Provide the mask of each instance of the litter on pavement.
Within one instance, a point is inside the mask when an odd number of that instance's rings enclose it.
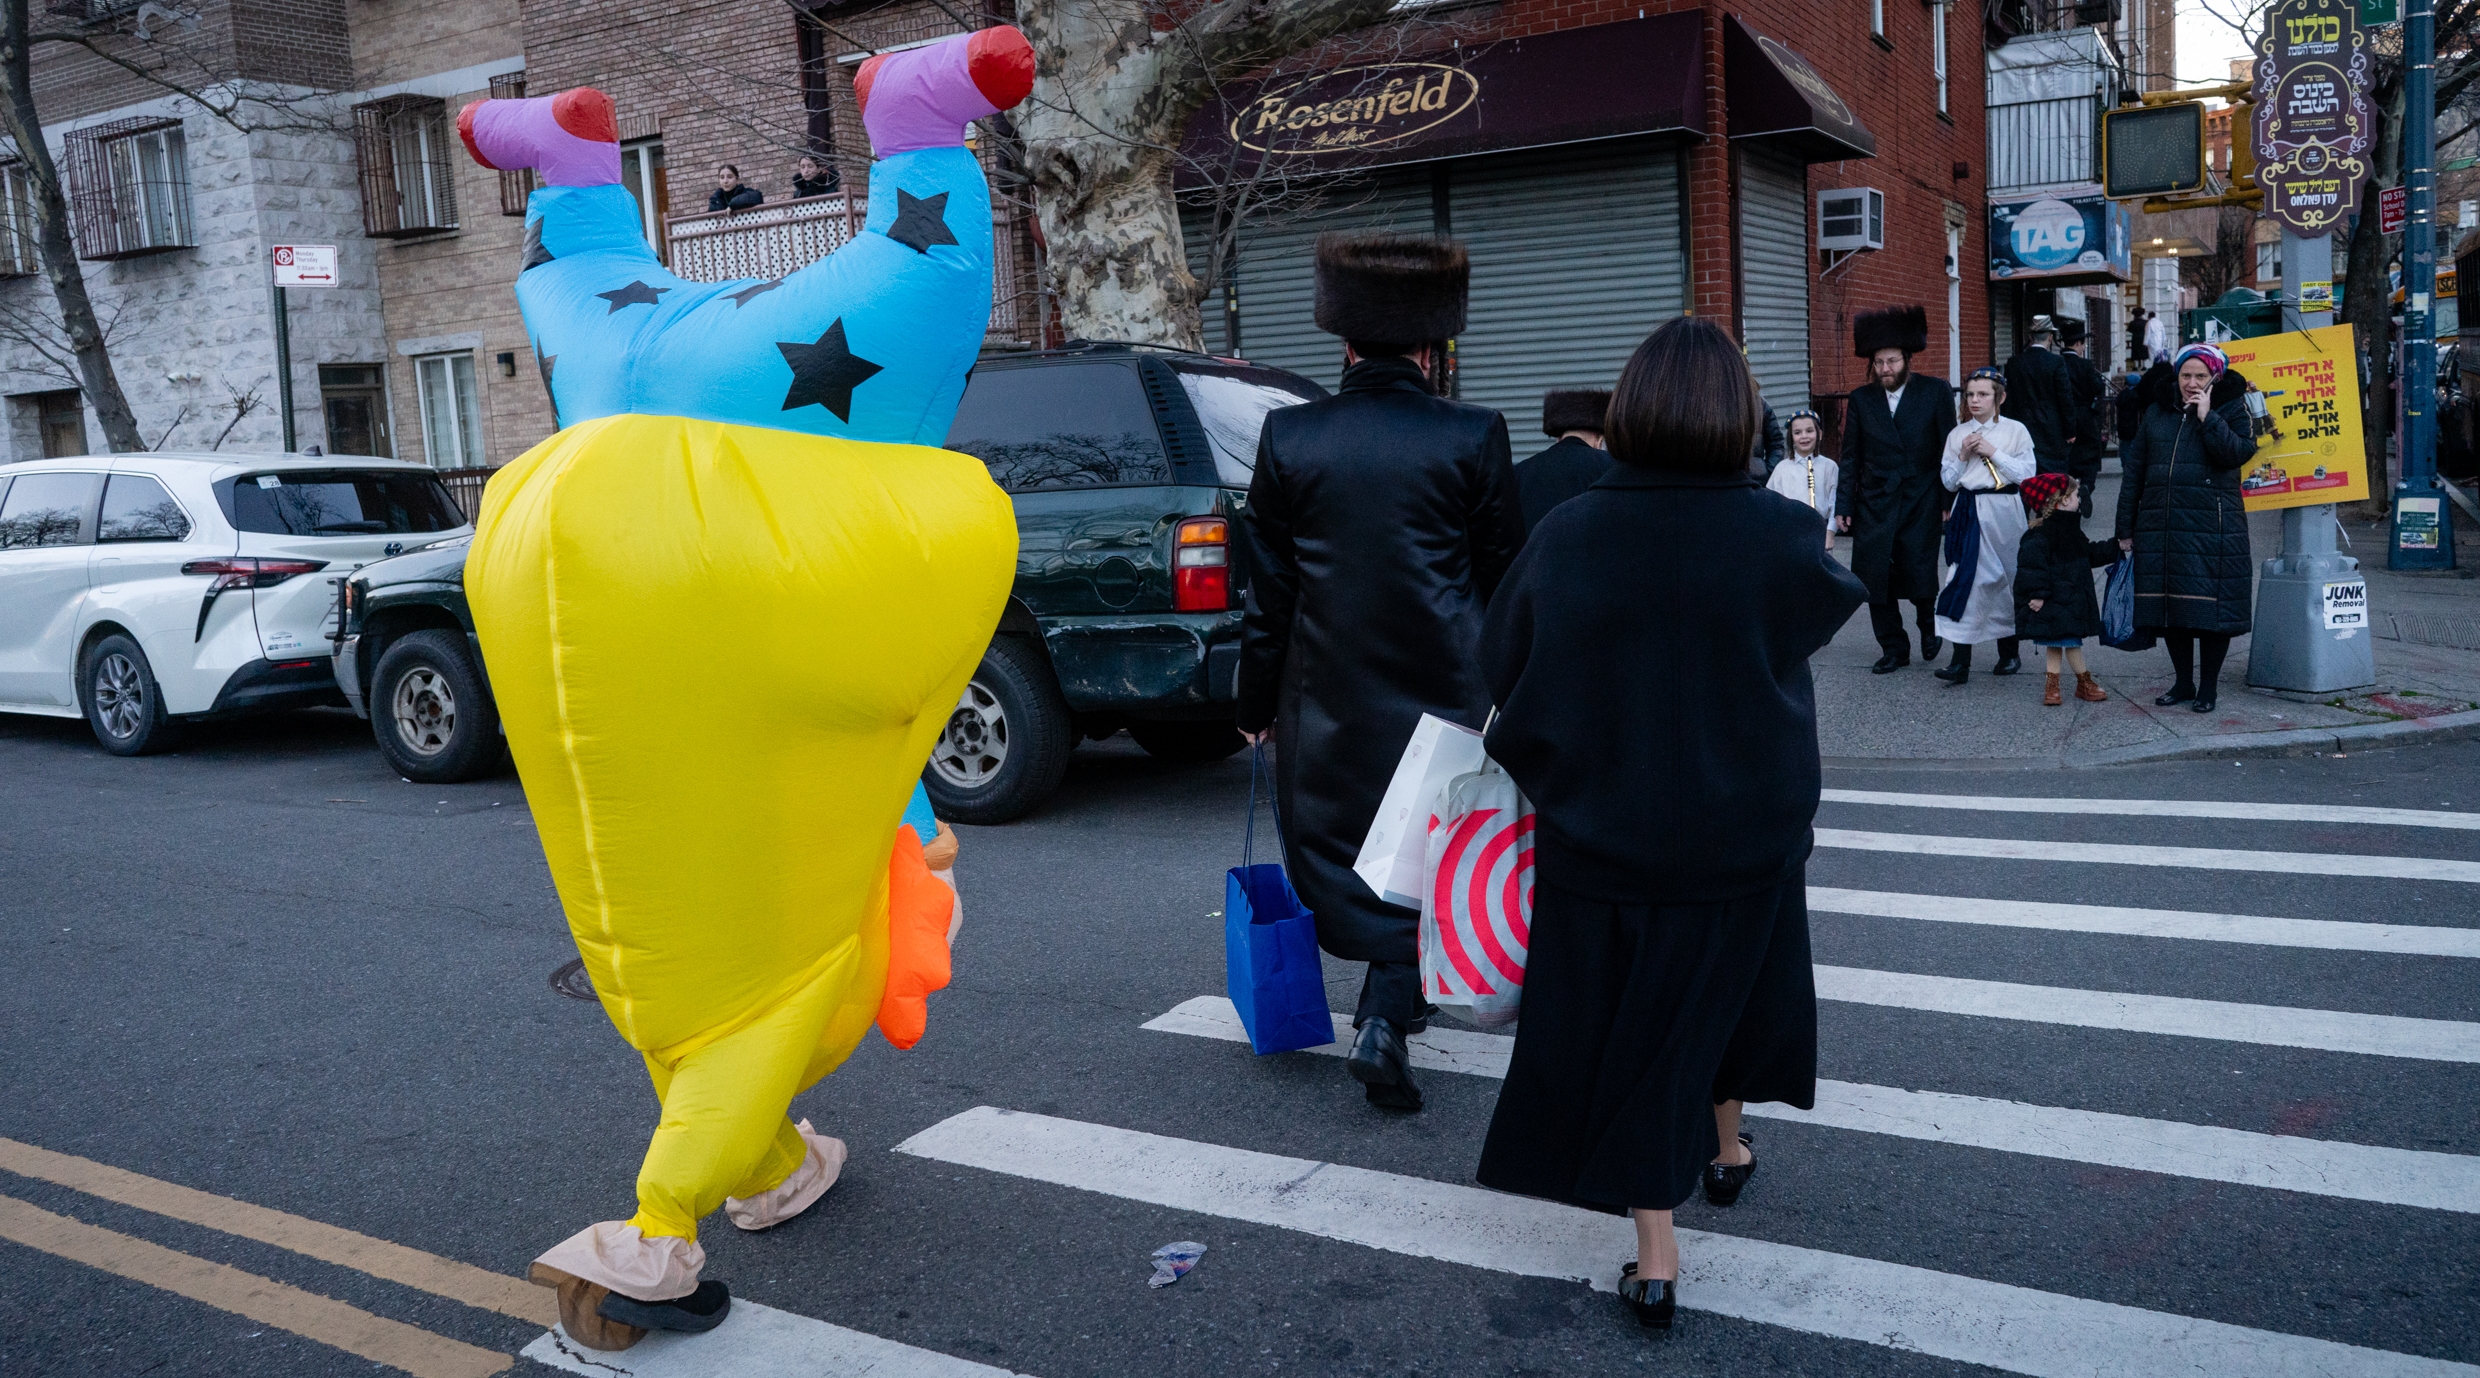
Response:
[[[1208,1246],[1195,1242],[1174,1242],[1153,1252],[1154,1273],[1148,1280],[1149,1288],[1161,1288],[1175,1283],[1194,1267]]]

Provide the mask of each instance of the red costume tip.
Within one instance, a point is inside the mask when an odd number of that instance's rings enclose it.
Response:
[[[871,90],[878,71],[886,59],[886,54],[878,54],[870,57],[861,64],[855,74],[853,83],[857,108],[866,116]]]
[[[485,156],[475,140],[473,123],[476,113],[485,102],[480,99],[464,105],[457,119],[457,129],[461,140],[475,162],[488,169],[498,170],[496,166]]]
[[[618,143],[616,114],[613,102],[605,93],[593,88],[573,88],[554,96],[551,113],[559,127],[573,136],[588,141]]]
[[[1028,40],[1013,26],[1000,25],[976,31],[967,42],[969,74],[980,94],[1001,111],[1013,108],[1030,94],[1035,79],[1035,56]]]

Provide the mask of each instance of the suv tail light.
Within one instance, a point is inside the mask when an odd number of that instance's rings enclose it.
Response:
[[[200,640],[211,609],[223,592],[256,587],[272,587],[298,575],[313,573],[326,567],[326,561],[243,557],[230,557],[190,561],[181,565],[181,573],[188,575],[211,575],[213,579],[200,606],[193,641]]]
[[[1196,517],[1181,520],[1176,531],[1173,564],[1175,610],[1185,612],[1225,611],[1230,605],[1229,524],[1223,517]]]

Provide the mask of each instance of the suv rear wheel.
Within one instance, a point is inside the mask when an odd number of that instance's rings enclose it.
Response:
[[[995,639],[967,686],[932,751],[922,780],[939,817],[970,824],[998,824],[1022,817],[1049,797],[1064,775],[1074,736],[1069,711],[1040,653],[1021,637],[1003,636]]]
[[[368,699],[374,733],[381,754],[402,777],[424,783],[453,783],[477,778],[497,769],[505,752],[496,707],[461,633],[434,629],[410,633],[393,642],[380,658],[372,678]]]
[[[115,633],[102,638],[89,652],[81,671],[80,696],[88,723],[100,745],[113,755],[136,756],[163,750],[170,746],[173,732],[166,719],[160,689],[142,650],[130,636]]]
[[[1226,759],[1246,746],[1247,741],[1231,722],[1215,720],[1168,720],[1133,723],[1128,730],[1132,738],[1150,755],[1173,763],[1204,764]]]

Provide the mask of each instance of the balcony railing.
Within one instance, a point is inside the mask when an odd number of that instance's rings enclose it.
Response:
[[[831,254],[855,236],[868,215],[865,195],[835,194],[765,204],[749,210],[699,213],[668,217],[665,226],[671,270],[685,280],[701,282],[780,277]],[[1038,318],[1029,307],[1031,284],[1020,225],[1003,211],[993,233],[993,311],[986,333],[990,339],[1022,340]]]
[[[2088,183],[2100,180],[2096,138],[2099,102],[2090,96],[1990,106],[1986,112],[1989,159],[1988,189],[1993,197],[2021,189]]]

